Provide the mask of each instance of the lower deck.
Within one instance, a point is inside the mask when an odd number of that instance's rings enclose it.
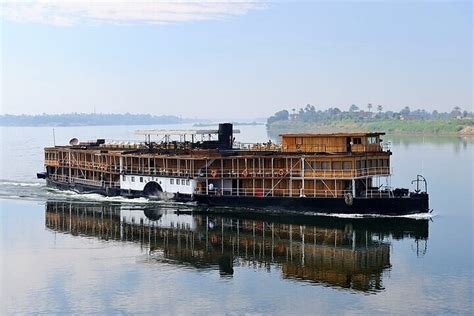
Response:
[[[392,196],[353,197],[347,195],[343,197],[300,197],[278,196],[248,196],[204,194],[196,193],[192,194],[161,192],[152,198],[172,200],[179,202],[195,202],[203,206],[216,206],[239,207],[256,208],[262,210],[300,212],[333,213],[360,214],[405,215],[419,213],[425,213],[429,211],[428,197],[428,193],[413,193],[403,196]],[[67,190],[72,190],[81,193],[95,193],[110,196],[140,197],[147,196],[145,191],[134,190],[125,190],[118,188],[91,186],[93,185],[78,183],[69,183],[47,179],[47,185],[58,189]]]
[[[393,192],[389,189],[389,181],[378,177],[344,178],[320,178],[288,177],[274,178],[252,177],[240,178],[204,177],[184,177],[147,174],[123,174],[119,176],[118,181],[112,182],[105,180],[93,180],[76,177],[63,173],[47,174],[43,177],[58,182],[68,183],[72,185],[80,184],[109,190],[136,191],[142,191],[147,195],[151,195],[155,192],[179,193],[192,195],[194,194],[214,196],[239,196],[262,197],[319,197],[334,198],[343,197],[349,194],[353,197],[390,197]]]

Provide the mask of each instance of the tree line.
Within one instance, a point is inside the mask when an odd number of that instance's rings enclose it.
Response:
[[[278,111],[267,119],[267,124],[269,125],[276,121],[295,120],[306,122],[312,122],[349,119],[358,121],[371,120],[433,120],[459,118],[472,118],[474,114],[456,105],[450,112],[439,112],[435,110],[431,112],[421,109],[412,110],[407,106],[400,111],[393,111],[389,110],[385,111],[382,105],[375,105],[368,103],[365,109],[353,104],[346,111],[342,110],[337,107],[331,107],[327,109],[318,109],[314,106],[310,104],[298,109],[294,108],[291,111],[285,110]]]

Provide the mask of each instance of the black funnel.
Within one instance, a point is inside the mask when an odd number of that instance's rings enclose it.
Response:
[[[220,123],[219,125],[218,132],[218,136],[219,148],[222,149],[232,149],[233,141],[233,124],[229,123]]]

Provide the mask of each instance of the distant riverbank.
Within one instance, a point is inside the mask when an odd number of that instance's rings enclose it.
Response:
[[[345,120],[328,120],[324,122],[304,122],[293,120],[278,121],[267,124],[267,128],[270,135],[277,135],[283,133],[308,132],[328,133],[333,132],[366,131],[368,132],[377,131],[385,132],[390,134],[409,135],[474,135],[474,119],[455,119],[433,120],[393,120],[395,119],[385,120],[361,121],[347,119]]]
[[[412,110],[407,106],[398,112],[389,110],[383,112],[383,105],[375,106],[376,114],[371,110],[375,107],[371,104],[367,104],[367,111],[353,104],[346,111],[338,108],[319,109],[309,104],[299,109],[293,108],[291,112],[287,110],[278,111],[267,119],[267,129],[269,134],[273,136],[283,133],[294,132],[351,132],[355,131],[366,132],[383,132],[393,135],[442,135],[451,136],[474,135],[474,114],[458,106],[454,107],[452,111],[448,112],[429,111],[422,109]]]
[[[70,113],[64,114],[53,114],[31,115],[0,115],[0,126],[72,126],[102,126],[125,125],[142,125],[165,124],[176,124],[196,122],[196,120],[182,118],[177,116],[167,115],[161,115],[159,116],[147,114],[136,114],[126,113],[122,114]]]
[[[298,132],[336,132],[359,131],[380,131],[395,135],[474,135],[474,119],[455,119],[429,120],[397,120],[393,119],[366,121],[360,121],[347,119],[343,120],[328,120],[324,122],[304,122],[296,120],[289,120],[277,121],[267,124],[268,133],[273,136],[283,133]]]

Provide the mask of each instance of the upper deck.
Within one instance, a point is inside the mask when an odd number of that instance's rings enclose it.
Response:
[[[314,152],[337,153],[356,153],[379,152],[383,151],[380,136],[386,133],[379,132],[367,133],[360,132],[358,133],[337,133],[315,134],[308,133],[292,134],[281,134],[282,150],[289,152]]]

